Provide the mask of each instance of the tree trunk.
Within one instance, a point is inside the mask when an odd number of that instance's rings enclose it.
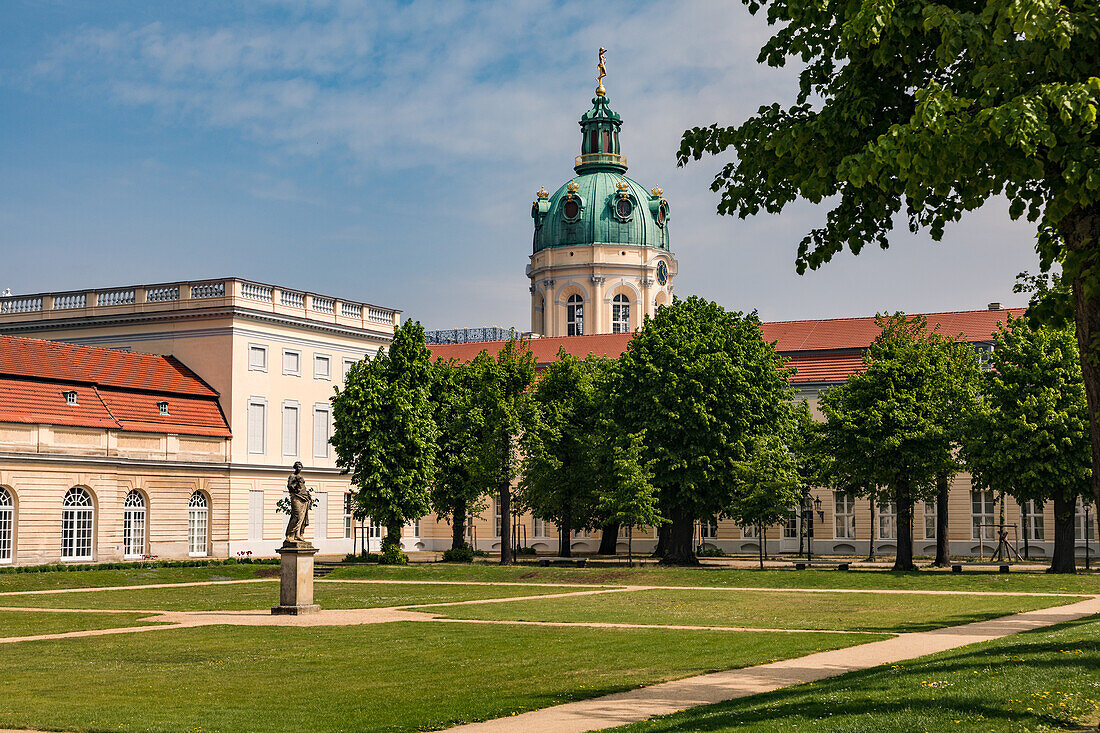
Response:
[[[909,488],[906,483],[901,483],[895,489],[895,498],[897,511],[896,520],[896,535],[897,547],[895,563],[892,570],[897,571],[910,571],[917,570],[913,557],[912,517],[913,513],[913,502]]]
[[[616,523],[603,526],[602,531],[601,542],[597,554],[602,555],[617,555],[617,541],[620,525]]]
[[[668,545],[668,539],[671,528],[669,523],[661,524],[657,529],[657,541],[653,556],[659,558],[663,558]]]
[[[1023,556],[1025,561],[1030,560],[1029,535],[1030,533],[1029,516],[1026,512],[1026,507],[1025,502],[1017,499],[1018,506],[1021,519],[1021,526],[1023,534],[1024,548],[1024,552]]]
[[[766,536],[767,526],[761,524],[758,525],[759,539],[759,544],[766,560],[768,556],[767,547],[767,538]]]
[[[870,495],[869,499],[870,513],[870,534],[868,562],[874,562],[876,558],[875,549],[875,500],[873,495]]]
[[[500,551],[501,555],[500,564],[505,565],[510,565],[514,564],[511,539],[511,498],[510,483],[506,481],[501,483],[499,498],[499,509],[501,517],[500,534]]]
[[[457,501],[453,508],[452,531],[452,545],[451,549],[459,549],[465,546],[465,523],[467,512],[467,505],[466,500],[462,499]]]
[[[660,562],[664,565],[698,565],[699,563],[693,548],[695,518],[680,510],[676,510],[671,513],[671,519],[666,548]]]
[[[571,525],[568,517],[565,517],[559,525],[559,532],[560,536],[559,543],[559,556],[565,558],[571,557]]]
[[[937,478],[936,523],[936,557],[934,565],[938,567],[947,567],[950,563],[950,548],[948,528],[949,518],[948,510],[949,482],[946,474],[940,474]]]
[[[1095,288],[1088,287],[1088,281],[1100,276],[1096,271],[1100,266],[1096,254],[1100,238],[1100,204],[1093,204],[1087,207],[1074,206],[1061,222],[1060,230],[1066,249],[1082,259],[1071,280],[1077,339],[1090,419],[1092,466],[1092,488],[1096,504],[1100,507],[1100,342],[1100,296]]]
[[[387,525],[387,534],[383,542],[383,552],[385,549],[385,545],[396,545],[399,550],[401,546],[402,523],[391,523]]]
[[[1063,492],[1057,492],[1054,498],[1054,549],[1051,566],[1047,572],[1072,574],[1076,572],[1075,561],[1075,545],[1074,526],[1076,502],[1067,499]]]

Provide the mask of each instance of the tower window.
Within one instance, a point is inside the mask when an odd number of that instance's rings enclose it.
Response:
[[[608,131],[604,130],[602,133],[602,139],[601,152],[606,153],[611,152],[610,147],[610,136]]]
[[[160,415],[167,416],[169,415],[169,407],[167,401],[159,401],[157,404]]]
[[[577,201],[573,200],[569,200],[564,203],[563,212],[566,219],[573,220],[577,218],[579,214],[579,205]]]
[[[628,333],[630,329],[630,306],[628,297],[623,294],[619,294],[614,297],[612,305],[612,333]]]
[[[65,400],[66,405],[73,406],[79,405],[78,404],[76,391],[70,391],[63,391],[62,394]]]
[[[578,294],[572,294],[567,300],[567,336],[576,336],[583,335],[583,298]]]

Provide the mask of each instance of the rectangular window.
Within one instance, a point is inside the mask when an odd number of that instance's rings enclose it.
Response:
[[[354,509],[353,495],[349,492],[344,494],[344,507],[343,511],[344,527],[344,539],[351,539],[353,536]]]
[[[703,539],[716,539],[718,531],[718,522],[717,517],[713,517],[702,521],[701,535]]]
[[[264,492],[261,490],[249,490],[248,519],[248,539],[251,541],[258,541],[263,540],[263,534],[264,528],[263,515],[264,505],[263,507]]]
[[[1094,530],[1095,522],[1095,514],[1090,502],[1089,509],[1089,513],[1086,522],[1085,505],[1080,496],[1077,500],[1075,516],[1075,540],[1083,542],[1087,536],[1090,541],[1094,541],[1096,537]]]
[[[408,525],[408,529],[411,537],[420,538],[421,523],[421,519],[416,519]]]
[[[249,344],[249,356],[248,369],[251,371],[261,371],[266,372],[268,368],[267,357],[268,351],[266,346]]]
[[[972,499],[972,539],[993,540],[995,536],[995,529],[993,525],[995,521],[995,492],[991,490],[975,490],[971,491]]]
[[[314,536],[315,540],[327,540],[328,498],[327,492],[316,492],[314,495],[317,503],[313,511],[314,517],[309,518],[314,527]]]
[[[501,537],[502,525],[502,520],[501,509],[499,499],[493,499],[494,513],[494,525],[495,537]]]
[[[348,374],[353,366],[357,363],[356,360],[348,358],[343,358],[343,372],[342,377],[345,381]]]
[[[878,538],[884,540],[897,538],[897,517],[896,502],[892,501],[884,501],[879,503],[878,508]]]
[[[376,521],[368,518],[369,538],[375,539],[383,537],[386,531],[379,521]]]
[[[1045,532],[1042,502],[1037,502],[1031,500],[1020,504],[1022,521],[1025,537],[1030,541],[1044,541],[1045,537]]]
[[[331,358],[327,355],[315,355],[314,360],[314,378],[321,379],[331,379]]]
[[[282,455],[290,457],[298,456],[299,436],[299,410],[297,404],[288,404],[284,403],[282,414]]]
[[[923,512],[924,522],[924,535],[925,539],[930,540],[936,539],[937,535],[937,502],[934,500],[924,502]]]
[[[264,454],[266,450],[266,402],[259,398],[251,398],[248,404],[248,453],[253,454]]]
[[[855,498],[850,494],[843,492],[835,492],[835,539],[855,539],[855,519],[854,512]]]
[[[284,375],[292,375],[299,376],[301,372],[301,355],[300,351],[284,349],[282,358],[283,360],[283,367],[282,371]]]
[[[315,406],[313,416],[313,454],[315,458],[329,458],[330,423],[330,413],[328,408]]]
[[[533,537],[546,537],[546,522],[544,519],[534,518],[532,519],[533,526]]]
[[[799,536],[799,528],[798,515],[797,511],[791,511],[788,515],[787,519],[783,526],[783,531],[782,535],[784,539],[797,539]]]
[[[747,539],[759,539],[759,528],[755,525],[741,525],[742,538]]]

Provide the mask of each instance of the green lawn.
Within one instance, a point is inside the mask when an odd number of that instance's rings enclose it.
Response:
[[[422,609],[455,618],[648,624],[661,624],[891,632],[911,632],[962,624],[1034,609],[1074,602],[1080,598],[960,595],[941,596],[855,593],[804,593],[775,591],[697,590],[686,589],[629,591],[569,598]]]
[[[1045,630],[1018,634],[1004,639],[902,663],[731,702],[702,707],[616,729],[617,733],[758,732],[784,731],[870,733],[885,731],[943,731],[981,733],[992,731],[1096,730],[1100,717],[1100,621],[1097,617]]]
[[[267,609],[279,603],[279,586],[277,582],[256,583],[224,583],[215,585],[136,589],[127,589],[41,594],[30,593],[0,596],[0,606],[19,607],[155,610],[244,610]],[[505,586],[442,585],[403,583],[323,583],[315,583],[314,601],[324,608],[366,608],[546,594],[564,592],[569,589],[525,585]],[[591,590],[591,587],[580,587],[576,590]]]
[[[413,731],[502,716],[571,700],[601,695],[667,679],[759,663],[866,642],[880,637],[828,634],[778,635],[754,632],[570,629],[542,627],[501,628],[472,624],[396,623],[347,627],[208,627],[116,636],[20,643],[19,654],[0,654],[0,727],[25,727],[88,731],[299,731],[313,733],[318,730]]]
[[[527,566],[504,567],[488,563],[465,565],[436,563],[404,566],[346,566],[338,568],[328,577],[334,579],[370,578],[377,579],[509,581],[581,584],[756,587],[795,588],[819,588],[1028,592],[1054,592],[1100,594],[1100,573],[1069,575],[1050,575],[1042,573],[1022,573],[970,572],[957,575],[948,572],[927,570],[910,573],[862,570],[844,572],[833,570],[774,570],[703,568],[562,568]]]
[[[155,622],[139,622],[138,620],[148,614],[134,613],[86,613],[18,611],[0,610],[0,637],[11,637],[32,636],[98,629],[130,627],[148,625]],[[15,647],[6,647],[10,651]]]
[[[0,592],[90,587],[122,586],[167,583],[249,579],[259,577],[278,577],[279,570],[278,565],[229,564],[197,567],[113,569],[95,570],[31,572],[22,573],[12,572],[0,573]]]

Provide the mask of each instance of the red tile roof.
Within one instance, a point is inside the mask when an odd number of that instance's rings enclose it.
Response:
[[[37,423],[145,432],[230,437],[232,433],[218,404],[218,394],[175,358],[66,344],[18,337],[0,336],[0,422]],[[77,405],[68,405],[63,394],[67,391],[77,392]],[[159,402],[168,402],[168,415],[160,415]]]
[[[874,317],[858,317],[761,323],[761,329],[765,340],[776,343],[776,350],[790,359],[789,364],[797,369],[791,383],[799,384],[839,382],[863,368],[861,354],[880,332]],[[989,341],[1008,313],[1020,317],[1025,309],[1001,309],[996,310],[963,311],[924,314],[931,328],[949,336],[960,336],[967,342]],[[545,365],[555,360],[559,348],[564,347],[575,356],[583,358],[589,354],[616,357],[625,350],[632,334],[603,334],[588,336],[564,337],[544,337],[530,340],[530,345],[538,365]],[[494,355],[505,344],[504,340],[459,344],[428,344],[434,358],[453,359],[463,362],[471,360],[483,349]]]
[[[37,339],[0,335],[0,375],[17,376],[177,394],[216,397],[218,393],[174,357],[77,345]]]

